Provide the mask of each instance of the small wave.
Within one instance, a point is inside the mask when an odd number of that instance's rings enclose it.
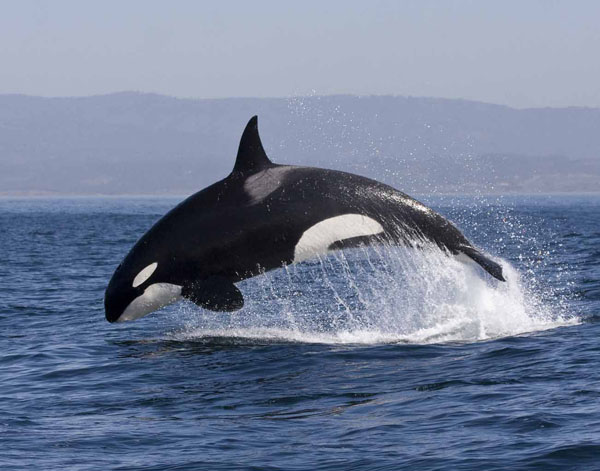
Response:
[[[554,293],[540,291],[538,282],[535,291],[507,261],[501,260],[507,282],[502,283],[492,279],[473,263],[465,263],[434,248],[419,250],[392,248],[355,249],[338,252],[310,263],[287,267],[240,283],[247,304],[239,313],[223,314],[204,311],[188,304],[183,305],[175,314],[178,323],[185,326],[171,334],[172,338],[180,339],[224,337],[272,342],[292,342],[338,344],[414,343],[419,344],[480,341],[541,331],[580,323],[580,319],[565,312]]]

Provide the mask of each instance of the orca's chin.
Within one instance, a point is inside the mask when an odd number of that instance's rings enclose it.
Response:
[[[118,321],[121,314],[121,313],[108,310],[105,309],[105,316],[107,321],[111,323],[119,322]]]
[[[105,310],[106,320],[112,324],[114,322],[118,322],[121,315],[121,313],[107,310]]]
[[[142,294],[129,303],[125,309],[118,313],[110,312],[108,307],[106,311],[106,317],[109,322],[122,322],[135,320],[145,316],[163,307],[173,303],[181,299],[181,286],[168,283],[156,283],[147,287]]]
[[[123,298],[120,296],[116,296],[110,295],[108,290],[104,300],[105,312],[105,316],[107,321],[111,323],[118,322],[120,317],[123,313],[126,306],[127,306],[127,302],[123,302]]]

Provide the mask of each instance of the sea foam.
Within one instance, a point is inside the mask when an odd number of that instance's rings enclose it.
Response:
[[[239,284],[246,301],[245,307],[237,313],[217,313],[205,311],[190,304],[184,304],[174,311],[178,328],[169,335],[178,339],[231,337],[250,340],[344,344],[472,342],[539,331],[579,323],[579,319],[563,311],[552,293],[540,291],[539,285],[533,288],[507,260],[496,259],[502,264],[507,281],[503,283],[491,278],[476,263],[463,261],[430,246],[422,250],[392,247],[370,247],[341,251],[306,263],[285,267],[245,281]]]

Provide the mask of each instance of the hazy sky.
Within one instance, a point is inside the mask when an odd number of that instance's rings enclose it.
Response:
[[[92,95],[127,90],[162,93],[182,97],[281,96],[313,94],[389,94],[473,99],[516,106],[600,106],[600,0],[410,1],[338,0],[302,1],[161,1],[139,0],[65,1],[0,0],[0,93],[20,93],[50,96]]]

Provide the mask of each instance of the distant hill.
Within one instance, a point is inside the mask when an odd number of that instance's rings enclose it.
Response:
[[[600,108],[569,108],[515,109],[503,106],[460,100],[382,96],[335,96],[283,99],[179,99],[160,95],[125,92],[110,95],[79,98],[47,98],[16,95],[0,95],[0,194],[140,194],[191,193],[227,175],[232,168],[240,135],[248,119],[255,114],[259,114],[259,127],[267,153],[275,162],[326,167],[350,171],[377,178],[408,192],[446,193],[497,192],[596,192],[600,190]]]

